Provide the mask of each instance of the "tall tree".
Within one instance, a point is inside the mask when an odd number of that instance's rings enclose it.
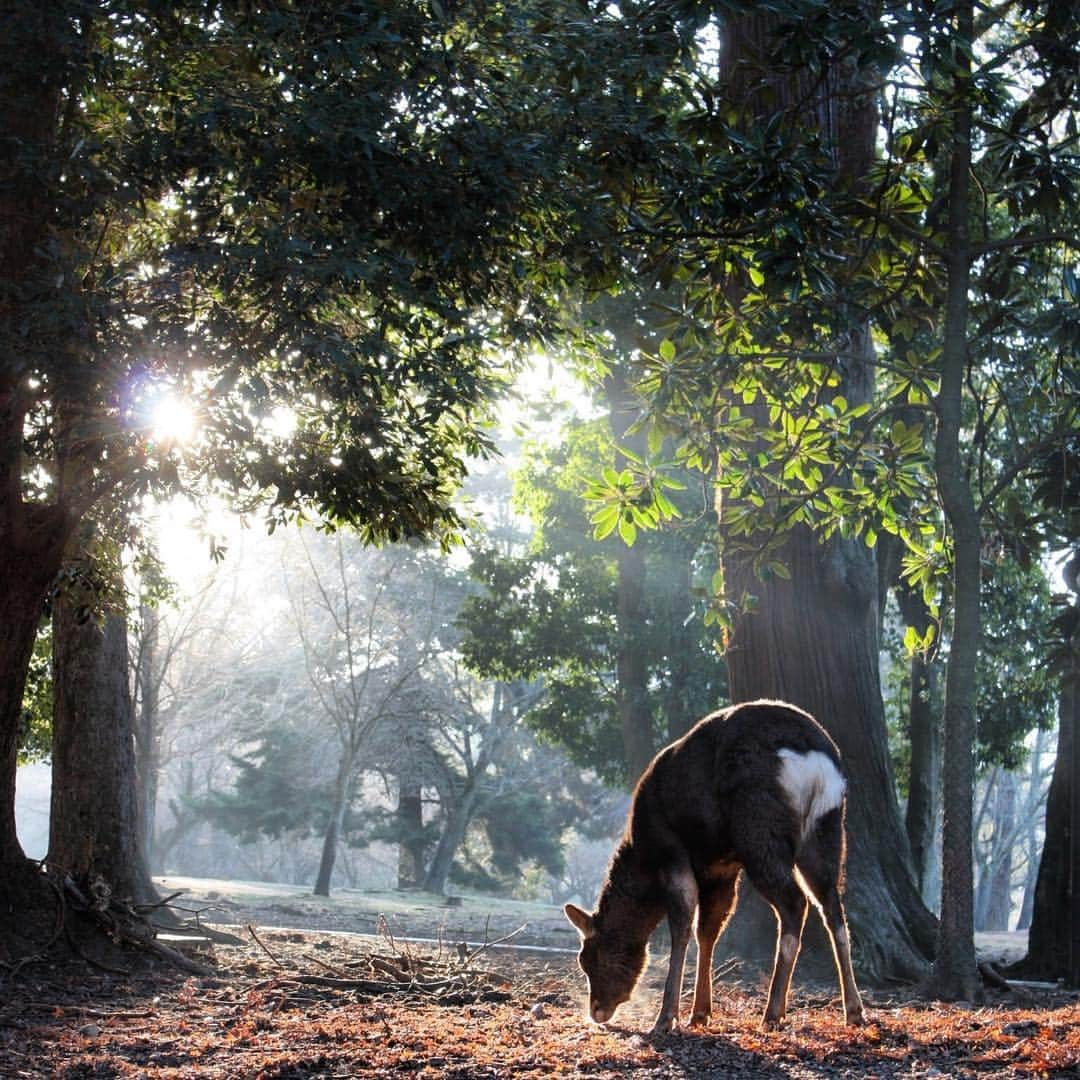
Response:
[[[630,78],[596,92],[574,73],[602,56],[612,72],[654,63],[619,17],[578,2],[424,9],[404,2],[371,19],[367,10],[328,3],[225,4],[210,17],[198,2],[148,9],[143,4],[64,2],[43,6],[15,3],[2,11],[9,59],[0,75],[0,539],[0,883],[5,900],[24,908],[39,885],[19,849],[14,822],[14,773],[23,685],[42,603],[76,525],[106,495],[117,502],[196,479],[269,503],[274,521],[302,510],[359,527],[367,539],[446,534],[459,522],[450,500],[468,454],[490,449],[478,422],[500,377],[493,349],[541,335],[554,324],[550,289],[568,273],[597,278],[619,265],[595,239],[612,236],[615,208],[592,194],[631,175],[639,164],[578,133],[645,133],[652,114],[636,99]],[[187,395],[199,435],[184,446],[154,434],[153,412],[168,395]]]
[[[54,709],[53,714],[53,768],[48,865],[62,880],[70,879],[87,897],[100,888],[132,903],[146,903],[157,899],[141,852],[135,779],[134,730],[129,679],[127,626],[124,611],[100,612],[100,600],[92,581],[95,574],[94,560],[86,555],[67,565],[68,582],[59,592],[53,606]]]
[[[753,559],[730,542],[725,557],[724,588],[736,606],[744,596],[755,596],[753,610],[736,619],[727,653],[733,701],[772,697],[794,702],[816,715],[836,739],[850,777],[847,820],[849,843],[848,907],[864,968],[875,975],[919,973],[928,955],[931,920],[912,884],[907,844],[894,794],[878,671],[878,595],[874,551],[860,541],[836,535],[822,540],[805,525],[796,525],[769,554],[777,565],[761,577]],[[872,166],[877,115],[872,68],[852,50],[823,55],[812,65],[789,72],[777,67],[782,22],[769,13],[735,18],[726,28],[721,74],[733,99],[744,101],[744,126],[751,130],[777,113],[805,139],[812,130],[823,143],[833,184],[856,197],[864,192]],[[854,320],[839,344],[833,363],[832,392],[853,409],[868,405],[874,390],[874,353],[867,324]],[[853,4],[842,7],[849,19],[875,20],[873,5]],[[718,509],[722,531],[731,515],[722,501]],[[755,404],[762,423],[769,423],[768,409]],[[797,424],[803,411],[794,402],[790,411]]]

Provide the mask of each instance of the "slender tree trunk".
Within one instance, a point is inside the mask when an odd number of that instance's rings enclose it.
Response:
[[[420,781],[406,771],[399,776],[399,788],[396,815],[399,849],[397,883],[399,889],[418,888],[423,877],[424,857],[422,794]]]
[[[980,928],[987,931],[1008,931],[1011,919],[1011,900],[1013,852],[1016,828],[1016,779],[1015,774],[1000,770],[995,801],[992,856],[987,882],[986,900]]]
[[[313,891],[315,896],[329,897],[338,844],[343,831],[344,819],[348,803],[353,763],[351,756],[346,754],[341,759],[335,781],[329,820],[324,834],[319,867]]]
[[[440,895],[445,893],[454,859],[464,840],[466,833],[478,806],[480,793],[475,772],[465,779],[460,794],[448,811],[446,823],[440,835],[436,850],[428,867],[423,886],[425,891]]]
[[[448,808],[445,823],[424,880],[423,890],[441,895],[445,892],[453,861],[465,838],[469,826],[480,804],[481,792],[480,783],[491,762],[495,760],[511,730],[515,707],[515,696],[507,684],[495,683],[488,728],[475,762],[468,764],[460,793]]]
[[[48,864],[53,872],[70,876],[85,890],[98,877],[117,895],[143,904],[157,898],[140,853],[126,623],[122,614],[108,613],[100,625],[90,614],[86,603],[94,598],[63,592],[55,601],[53,627],[54,696],[52,786]]]
[[[1028,783],[1023,812],[1026,865],[1022,902],[1015,929],[1022,931],[1030,928],[1034,906],[1034,900],[1039,868],[1039,847],[1037,837],[1037,808],[1041,799],[1042,775],[1042,762],[1046,747],[1046,732],[1040,727],[1035,734],[1035,745],[1031,756]]]
[[[806,529],[794,530],[777,556],[791,571],[791,579],[761,582],[746,561],[725,553],[725,584],[729,596],[756,595],[757,610],[737,620],[727,658],[733,702],[764,696],[783,698],[812,712],[836,739],[850,780],[847,815],[848,847],[847,899],[849,915],[862,969],[871,977],[923,975],[933,942],[933,920],[915,888],[887,751],[887,735],[878,672],[878,582],[874,554],[859,541],[821,540]],[[848,62],[837,62],[820,82],[808,73],[778,75],[770,66],[772,15],[757,12],[735,19],[725,30],[723,63],[734,99],[746,101],[747,125],[786,106],[801,124],[821,130],[834,154],[837,183],[857,188],[872,163],[876,112],[867,74]],[[849,343],[844,385],[838,389],[852,405],[865,401],[872,390],[872,348],[868,332],[855,330]],[[776,941],[770,919],[767,941]]]
[[[980,525],[961,450],[963,386],[968,364],[967,323],[971,251],[969,232],[969,176],[971,161],[971,44],[973,37],[973,9],[970,0],[957,4],[953,58],[954,81],[952,133],[949,166],[948,235],[946,249],[947,284],[941,384],[937,398],[936,473],[942,502],[953,543],[953,627],[946,673],[943,761],[942,903],[931,990],[944,1000],[975,999],[979,992],[974,946],[972,842],[972,805],[975,777],[974,753],[976,664],[980,642]]]
[[[159,620],[157,610],[145,604],[140,608],[141,635],[136,674],[137,699],[138,705],[135,716],[136,765],[140,846],[142,857],[147,867],[154,869],[156,855],[155,848],[156,813],[160,773],[160,748],[161,744],[159,687],[157,665],[159,661]]]
[[[937,821],[940,802],[941,742],[936,704],[937,664],[923,652],[917,652],[911,659],[909,668],[908,733],[911,754],[908,799],[905,817],[905,828],[911,849],[917,884],[924,901],[930,906],[934,899],[931,890],[932,866],[936,858]],[[920,594],[900,586],[895,592],[904,621],[924,636],[931,616]]]

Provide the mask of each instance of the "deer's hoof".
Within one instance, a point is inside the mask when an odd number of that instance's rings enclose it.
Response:
[[[863,1027],[868,1021],[864,1012],[861,1008],[850,1012],[846,1013],[846,1022],[848,1026],[857,1027]]]
[[[651,1035],[666,1035],[672,1032],[677,1026],[676,1018],[672,1016],[659,1015],[651,1028]]]
[[[690,1024],[691,1028],[703,1028],[707,1026],[711,1017],[711,1013],[695,1013],[691,1015]]]
[[[762,1019],[761,1025],[762,1031],[775,1031],[780,1029],[783,1021],[783,1017],[771,1017],[767,1015]]]

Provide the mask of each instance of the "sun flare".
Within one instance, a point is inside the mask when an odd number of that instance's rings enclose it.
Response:
[[[189,402],[180,397],[170,394],[164,394],[154,404],[151,411],[151,429],[153,437],[159,441],[175,443],[185,443],[191,441],[197,429],[197,423],[195,413]]]

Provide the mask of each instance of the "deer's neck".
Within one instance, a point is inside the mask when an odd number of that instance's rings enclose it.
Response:
[[[617,850],[612,860],[598,906],[598,914],[607,926],[619,925],[630,940],[646,941],[664,914],[664,904],[655,873],[643,864],[628,841],[624,841]]]

